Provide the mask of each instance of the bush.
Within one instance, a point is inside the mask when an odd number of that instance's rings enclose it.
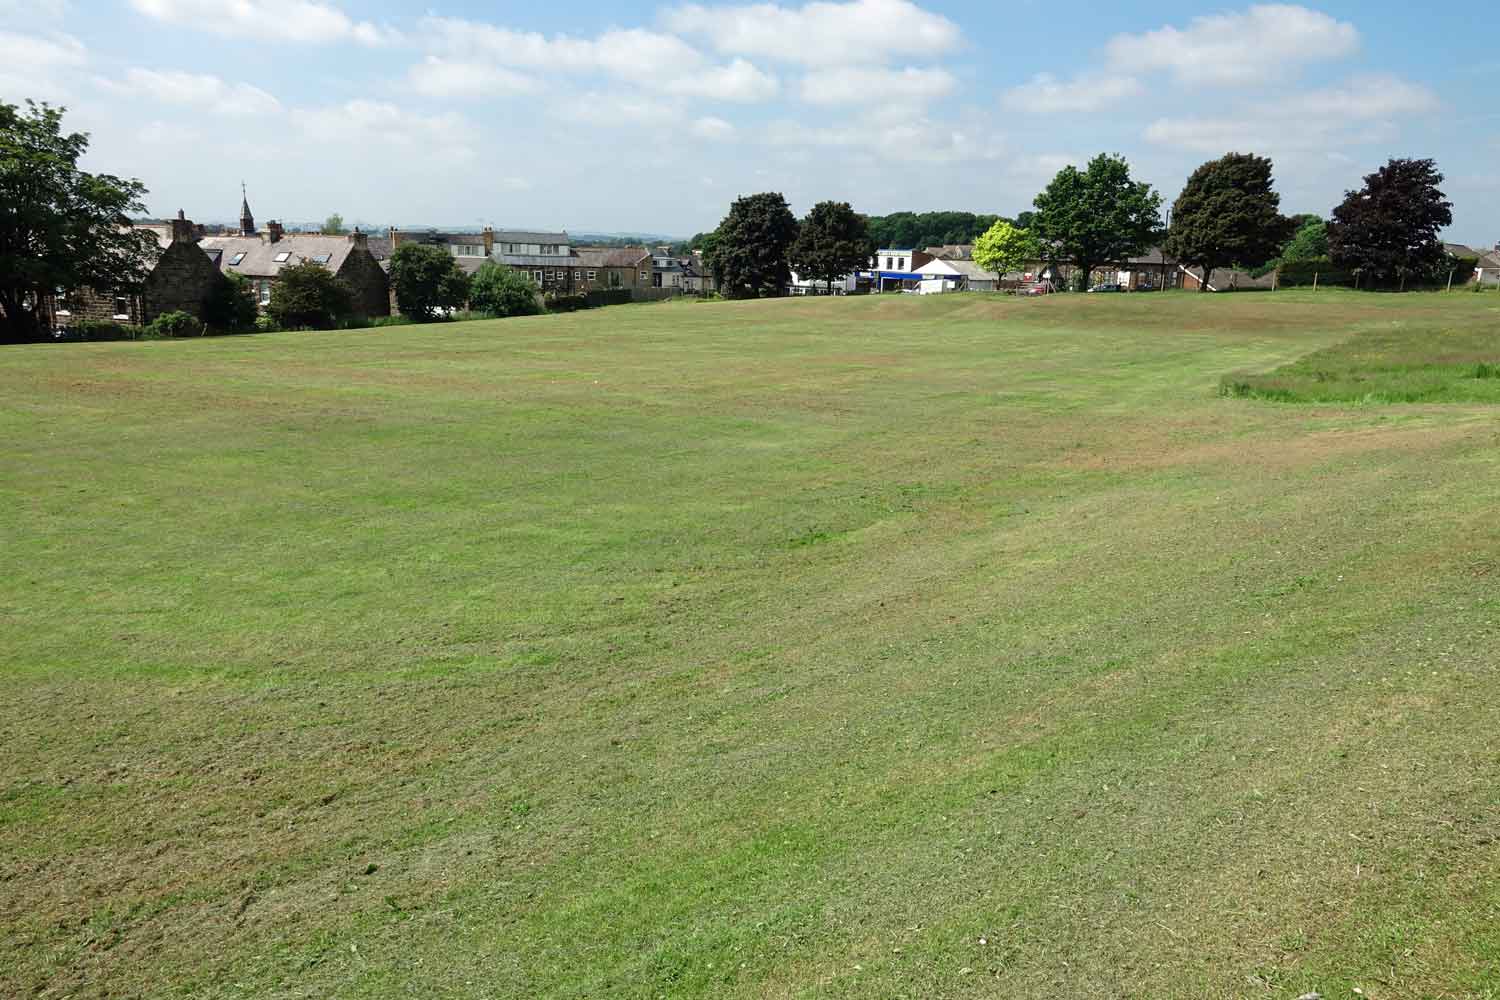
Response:
[[[625,304],[631,302],[633,298],[630,289],[601,289],[569,295],[553,295],[546,299],[547,311],[561,313],[616,304]]]
[[[267,313],[282,329],[331,329],[352,312],[353,295],[349,287],[324,266],[311,261],[282,268],[273,287]]]
[[[140,326],[120,323],[114,321],[80,320],[58,332],[54,339],[65,342],[98,342],[142,339],[145,335],[145,330]]]
[[[435,320],[446,312],[462,306],[469,297],[469,278],[459,267],[452,255],[441,246],[410,243],[397,247],[391,257],[390,277],[400,312],[411,319],[423,322]]]
[[[204,321],[209,326],[221,331],[236,332],[257,328],[258,308],[254,290],[249,280],[239,273],[230,272],[217,284],[204,307]]]
[[[146,335],[155,338],[178,338],[204,335],[205,327],[203,322],[190,314],[179,310],[175,310],[156,317],[146,328]]]
[[[482,265],[472,280],[470,288],[470,304],[473,309],[488,313],[497,318],[537,314],[543,311],[537,300],[537,287],[527,275],[512,268],[490,261]]]
[[[1284,262],[1280,270],[1278,284],[1281,288],[1308,287],[1313,285],[1315,277],[1319,286],[1351,286],[1355,284],[1355,276],[1352,271],[1335,267],[1331,260],[1327,258],[1310,259]]]
[[[268,316],[258,316],[254,323],[254,329],[258,332],[278,332],[282,329],[272,317]]]

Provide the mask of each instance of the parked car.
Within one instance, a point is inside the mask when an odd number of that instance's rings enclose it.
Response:
[[[1051,289],[1048,284],[1035,284],[1021,290],[1021,294],[1025,296],[1036,296],[1045,295],[1049,293]]]
[[[1089,288],[1089,293],[1120,292],[1125,290],[1119,283],[1102,283]]]

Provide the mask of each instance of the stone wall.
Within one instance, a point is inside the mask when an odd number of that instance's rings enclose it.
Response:
[[[353,293],[353,310],[357,316],[388,316],[392,314],[393,295],[388,277],[378,261],[362,246],[357,245],[350,253],[337,273],[338,277],[346,283]]]
[[[144,287],[144,322],[148,323],[166,312],[181,311],[203,320],[206,305],[221,285],[227,281],[213,262],[196,243],[178,239],[169,245],[146,280]]]

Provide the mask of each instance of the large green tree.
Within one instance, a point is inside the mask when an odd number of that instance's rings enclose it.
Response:
[[[815,205],[801,223],[796,237],[788,251],[789,265],[803,278],[827,283],[830,289],[833,282],[867,266],[875,248],[870,236],[866,219],[845,202],[825,201]]]
[[[446,311],[460,307],[469,299],[469,277],[461,270],[453,256],[441,246],[408,242],[396,248],[391,257],[391,280],[400,313],[419,322],[433,321]]]
[[[1001,219],[975,241],[973,252],[973,261],[985,270],[994,271],[997,275],[997,280],[1002,280],[1006,272],[1023,270],[1026,263],[1039,257],[1040,251],[1036,241],[1030,232]]]
[[[709,263],[719,281],[722,293],[730,299],[779,295],[786,288],[790,277],[788,253],[797,236],[798,224],[781,193],[768,192],[741,197],[733,203],[728,214],[717,229],[718,239]]]
[[[1305,218],[1293,235],[1283,247],[1279,257],[1282,262],[1297,262],[1327,258],[1329,254],[1327,222],[1315,216]]]
[[[1406,278],[1439,269],[1446,263],[1446,255],[1437,234],[1452,223],[1452,206],[1439,187],[1443,180],[1432,159],[1391,159],[1386,166],[1365,177],[1362,190],[1348,192],[1345,201],[1335,209],[1328,230],[1329,251],[1334,262],[1378,283],[1394,284]]]
[[[341,235],[347,232],[342,215],[336,212],[329,215],[323,224],[321,230],[323,234],[337,235]]]
[[[1291,233],[1293,222],[1280,214],[1280,195],[1273,189],[1272,160],[1252,154],[1231,153],[1197,167],[1173,206],[1171,226],[1163,249],[1183,264],[1202,268],[1203,280],[1198,290],[1206,292],[1215,269],[1226,267],[1255,268],[1274,258]]]
[[[1161,196],[1146,183],[1131,180],[1128,163],[1119,155],[1099,154],[1081,171],[1070,165],[1062,169],[1034,201],[1035,212],[1030,230],[1049,258],[1071,260],[1085,282],[1094,265],[1122,261],[1145,251],[1159,235]]]
[[[978,214],[961,211],[940,211],[917,213],[905,211],[868,218],[870,234],[877,248],[901,248],[922,250],[927,247],[949,244],[971,244],[1001,218],[992,214]]]
[[[129,214],[143,212],[146,189],[139,181],[81,171],[77,165],[89,142],[87,134],[62,132],[64,110],[28,101],[25,109],[0,101],[0,341],[25,341],[43,337],[40,310],[54,292],[89,289],[102,293],[137,289],[160,250],[154,233],[131,228]]]
[[[522,272],[491,260],[484,262],[470,282],[470,304],[474,309],[500,317],[532,315],[542,312],[542,308],[537,299],[537,286]]]
[[[351,314],[353,296],[350,287],[322,265],[310,260],[282,267],[272,288],[267,313],[280,326],[286,329],[329,329]]]

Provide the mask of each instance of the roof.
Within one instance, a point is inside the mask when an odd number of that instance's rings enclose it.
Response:
[[[567,244],[571,242],[567,232],[543,232],[498,230],[493,233],[494,242],[499,243],[550,244]]]
[[[470,245],[484,245],[483,233],[440,232],[435,230],[401,230],[397,229],[394,235],[402,237],[404,241],[408,241]]]
[[[1161,247],[1153,247],[1141,255],[1128,258],[1126,264],[1159,266],[1175,264],[1172,259],[1167,257]]]
[[[1245,288],[1271,289],[1275,287],[1275,271],[1269,272],[1258,278],[1251,276],[1248,272],[1230,268],[1215,268],[1208,282],[1212,289],[1222,291],[1231,288]],[[1202,280],[1202,267],[1197,267],[1183,268],[1200,281]]]
[[[287,234],[274,244],[262,236],[206,236],[198,243],[224,272],[236,272],[255,277],[275,277],[283,266],[289,266],[315,259],[336,273],[343,265],[356,245],[346,236],[307,234]],[[245,255],[238,264],[232,263],[240,252]],[[283,262],[275,259],[284,252],[289,255]],[[327,260],[317,260],[326,254]]]
[[[597,248],[596,247],[576,248],[575,254],[582,266],[595,268],[608,267],[635,268],[646,258],[652,255],[644,247],[611,248],[607,247]]]
[[[924,252],[938,259],[951,260],[967,260],[972,259],[973,244],[946,244],[945,245],[928,247]]]

